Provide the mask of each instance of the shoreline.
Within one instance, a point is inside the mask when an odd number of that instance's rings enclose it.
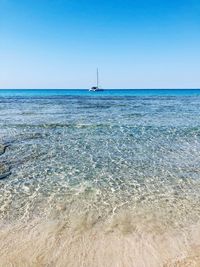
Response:
[[[130,219],[121,217],[118,221],[106,228],[101,223],[93,225],[87,221],[87,218],[77,221],[74,227],[68,225],[65,220],[47,220],[35,219],[27,223],[12,224],[0,228],[0,261],[3,266],[14,266],[18,267],[29,266],[53,266],[62,267],[66,266],[73,267],[83,266],[92,267],[114,266],[123,267],[121,266],[132,267],[144,266],[153,267],[174,267],[199,266],[200,260],[200,225],[194,225],[180,230],[176,230],[159,233],[155,227],[155,231],[147,232],[139,224],[137,228],[130,230]]]

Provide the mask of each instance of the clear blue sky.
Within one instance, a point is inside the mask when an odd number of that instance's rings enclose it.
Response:
[[[101,83],[104,88],[200,88],[200,0],[195,0],[0,0],[0,88],[87,88],[94,84],[96,67],[100,69]]]

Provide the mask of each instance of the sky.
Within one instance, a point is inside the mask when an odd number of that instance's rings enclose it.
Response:
[[[0,0],[0,89],[65,88],[76,89],[89,88],[95,84],[96,74],[96,68],[99,67],[100,77],[100,84],[104,88],[200,88],[200,0],[195,0]]]

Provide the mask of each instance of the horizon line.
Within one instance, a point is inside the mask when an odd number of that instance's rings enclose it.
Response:
[[[104,88],[105,92],[107,90],[200,90],[200,86],[199,88]],[[90,90],[87,88],[0,88],[0,90]]]

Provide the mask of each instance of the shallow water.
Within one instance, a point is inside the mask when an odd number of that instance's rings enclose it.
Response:
[[[125,96],[119,95],[80,95],[6,96],[0,97],[0,172],[8,174],[5,178],[0,180],[0,266],[138,266],[200,266],[200,233],[199,229],[200,209],[200,95],[156,96],[145,95],[135,96]]]

